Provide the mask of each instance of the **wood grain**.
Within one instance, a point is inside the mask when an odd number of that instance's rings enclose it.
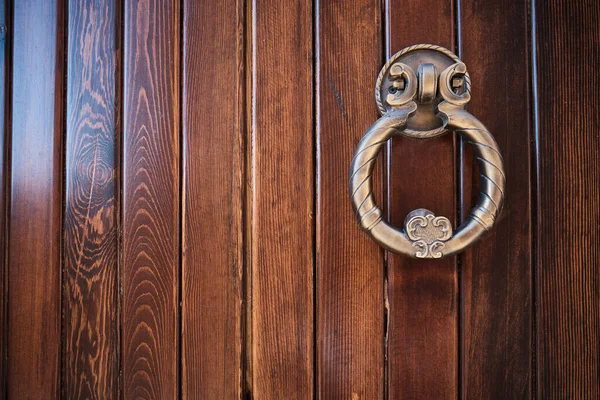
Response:
[[[490,233],[461,256],[462,338],[462,392],[465,398],[489,399],[496,398],[500,392],[504,398],[531,398],[532,305],[531,191],[530,146],[529,82],[527,1],[508,1],[491,3],[486,1],[463,2],[461,10],[461,35],[463,39],[461,58],[467,65],[472,80],[472,98],[467,108],[477,118],[484,123],[494,136],[502,151],[507,179],[503,213]],[[462,196],[463,216],[467,215],[479,198],[479,175],[472,149],[465,143]]]
[[[383,367],[384,357],[383,250],[358,228],[348,195],[348,170],[356,147],[363,134],[379,117],[372,94],[374,82],[380,69],[382,56],[381,10],[379,1],[366,0],[354,1],[352,8],[342,2],[322,0],[316,13],[318,38],[317,59],[318,80],[317,85],[317,188],[317,351],[318,397],[323,399],[340,398],[360,398],[371,399],[382,398],[384,393]],[[377,199],[381,201],[381,161],[378,166],[380,172],[373,178],[379,181]]]
[[[10,81],[12,58],[11,48],[12,34],[9,30],[12,26],[11,19],[11,7],[8,1],[0,0],[0,25],[5,29],[5,33],[0,43],[0,166],[0,221],[0,264],[0,384],[0,397],[6,396],[6,387],[7,367],[6,363],[7,349],[7,279],[8,267],[6,261],[7,239],[7,226],[8,216],[6,212],[6,207],[8,203],[9,189],[8,184],[10,172],[8,160],[10,137],[10,97],[11,79]]]
[[[245,100],[244,51],[244,9],[242,1],[203,2],[184,0],[183,61],[183,167],[182,340],[182,395],[186,398],[211,398],[226,399],[241,398],[242,360],[242,274],[244,266],[242,232],[242,188],[244,152]]]
[[[313,219],[314,187],[313,164],[313,117],[312,2],[307,0],[293,2],[253,0],[250,5],[252,41],[251,50],[252,67],[251,98],[251,210],[251,311],[251,389],[254,399],[292,399],[313,397]]]
[[[63,293],[63,396],[70,398],[118,398],[119,359],[118,292],[117,201],[118,183],[115,179],[118,175],[116,162],[117,120],[115,75],[116,71],[116,3],[110,0],[71,0],[69,4],[67,86],[65,221]]]
[[[388,332],[388,381],[390,398],[418,398],[453,399],[458,396],[458,293],[456,257],[451,257],[440,260],[415,260],[389,253],[388,260],[389,327]],[[389,207],[390,219],[395,226],[402,227],[407,213],[418,208],[425,208],[454,222],[456,218],[456,193],[454,139],[452,134],[430,140],[412,140],[404,138],[393,138],[390,158],[389,185]],[[438,44],[453,51],[454,45],[454,19],[453,2],[448,0],[407,1],[389,0],[387,21],[389,36],[387,40],[391,55],[405,47],[420,43]]]
[[[64,12],[65,4],[61,1],[34,0],[26,2],[14,2],[14,41],[12,109],[11,189],[8,248],[8,324],[7,397],[17,399],[37,398],[53,399],[59,396],[60,334],[61,274],[62,155],[63,115],[62,96],[63,92]]]
[[[179,108],[179,70],[180,10],[178,1],[137,0],[126,3],[124,13],[124,73],[123,226],[123,303],[122,316],[123,348],[123,397],[128,398],[147,398],[166,399],[175,398],[178,393],[178,349],[179,343],[178,314],[180,197],[179,156],[180,115]]]
[[[600,58],[600,9],[596,1],[552,1],[534,3],[534,26],[537,37],[537,118],[539,122],[536,133],[539,165],[537,235],[539,258],[537,268],[537,391],[539,398],[550,399],[580,398],[600,399],[600,241],[600,132],[600,76],[597,71]]]

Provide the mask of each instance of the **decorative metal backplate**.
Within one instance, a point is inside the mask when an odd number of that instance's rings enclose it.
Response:
[[[400,86],[394,76],[393,67],[398,64],[405,64],[416,72],[425,65],[430,65],[435,68],[436,72],[441,72],[452,65],[461,61],[454,53],[440,46],[427,44],[421,44],[408,47],[398,52],[388,60],[380,72],[376,83],[375,98],[380,114],[383,115],[394,107],[387,102],[389,95],[398,92]],[[420,138],[434,137],[446,131],[443,121],[435,113],[435,108],[443,99],[439,91],[434,89],[435,94],[430,101],[417,101],[417,109],[408,121],[405,131],[405,135]],[[471,88],[470,78],[468,72],[464,74],[463,81],[458,80],[453,83],[457,86],[464,84],[464,90],[470,94]],[[425,74],[419,74],[418,79],[421,84]],[[425,85],[418,85],[421,89]],[[434,82],[437,83],[437,75]]]

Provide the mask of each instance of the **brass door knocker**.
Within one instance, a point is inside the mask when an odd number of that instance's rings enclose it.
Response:
[[[350,177],[350,194],[359,224],[377,243],[391,251],[418,258],[439,258],[460,252],[481,238],[494,224],[502,206],[505,187],[503,160],[496,142],[485,126],[464,109],[471,97],[470,79],[465,65],[455,54],[440,46],[421,44],[406,48],[397,53],[388,61],[379,74],[375,92],[377,105],[382,116],[368,129],[358,145],[351,164]],[[473,147],[479,164],[481,193],[477,204],[471,211],[465,222],[453,233],[451,221],[424,209],[414,210],[406,216],[404,229],[397,229],[382,219],[382,212],[375,202],[371,179],[376,158],[388,139],[396,135],[401,135],[413,138],[430,138],[443,134],[449,130],[457,132]]]

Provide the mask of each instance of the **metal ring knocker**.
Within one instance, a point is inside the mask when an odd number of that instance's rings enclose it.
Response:
[[[464,109],[470,98],[470,80],[465,64],[447,49],[432,45],[415,45],[407,48],[394,55],[386,64],[379,75],[376,87],[376,100],[382,117],[369,128],[359,143],[352,161],[350,175],[350,194],[359,224],[377,243],[391,251],[418,258],[439,258],[461,252],[482,237],[494,224],[502,206],[505,187],[505,178],[502,158],[497,143],[485,126]],[[471,211],[465,222],[453,233],[451,221],[442,216],[435,216],[431,211],[419,209],[407,214],[404,229],[397,229],[382,219],[382,212],[375,202],[371,179],[376,158],[388,139],[400,135],[416,138],[430,138],[443,134],[449,130],[457,132],[473,147],[479,164],[481,193],[477,204]]]

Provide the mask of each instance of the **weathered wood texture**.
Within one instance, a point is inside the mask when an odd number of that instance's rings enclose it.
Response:
[[[537,37],[537,98],[539,181],[537,225],[539,258],[537,268],[537,389],[539,398],[550,399],[581,398],[600,399],[600,221],[600,75],[597,70],[600,59],[600,8],[596,1],[552,1],[535,1],[535,30]]]
[[[389,394],[390,398],[421,398],[454,399],[458,394],[458,293],[456,256],[440,260],[415,260],[389,253],[388,258],[388,276],[389,316],[387,353]],[[454,222],[456,218],[455,154],[453,133],[430,140],[414,140],[398,137],[392,140],[389,177],[389,209],[391,222],[398,227],[402,227],[407,213],[418,208],[425,208]],[[454,46],[454,20],[453,1],[447,0],[407,1],[389,0],[387,16],[389,57],[406,46],[421,43],[438,44],[452,50]]]
[[[123,290],[122,321],[123,397],[128,398],[175,398],[179,392],[178,383],[179,343],[178,315],[180,199],[180,152],[179,148],[180,126],[180,85],[179,72],[180,10],[178,1],[126,1],[124,15],[124,85],[123,214]]]
[[[348,170],[358,141],[378,116],[372,94],[374,82],[380,69],[382,57],[381,9],[379,1],[367,0],[354,1],[352,8],[343,2],[323,0],[318,2],[319,9],[315,11],[318,35],[317,62],[317,155],[317,274],[316,278],[317,298],[317,372],[318,397],[323,399],[340,398],[382,398],[384,393],[384,353],[383,250],[358,228],[348,195]],[[374,179],[379,180],[377,200],[381,200],[381,159]]]
[[[493,230],[473,247],[461,255],[461,286],[462,308],[461,312],[462,392],[465,398],[490,399],[501,393],[504,398],[531,398],[532,304],[531,192],[530,177],[530,89],[528,53],[528,3],[524,0],[509,0],[493,2],[479,0],[462,3],[460,19],[462,43],[461,59],[465,62],[470,72],[472,84],[472,98],[467,108],[477,118],[485,124],[497,141],[504,157],[507,182],[503,211]],[[462,215],[466,216],[479,198],[479,175],[475,157],[469,144],[463,142]]]
[[[311,398],[313,394],[313,258],[314,235],[313,114],[312,1],[274,2],[254,0],[250,6],[252,22],[251,143],[251,247],[250,251],[251,295],[251,390],[254,398]]]
[[[61,259],[62,171],[63,101],[64,3],[60,1],[39,0],[25,2],[17,1],[14,5],[14,41],[12,113],[11,184],[8,249],[8,325],[7,396],[14,399],[37,398],[59,398],[61,321]]]
[[[119,187],[116,160],[118,156],[117,113],[117,87],[115,83],[117,48],[116,27],[116,11],[118,4],[111,0],[71,0],[69,4],[67,84],[65,185],[63,308],[63,396],[69,398],[118,398],[119,360],[118,285],[117,198]]]
[[[242,273],[244,266],[242,233],[244,142],[245,113],[244,38],[244,1],[203,2],[185,0],[183,14],[183,159],[182,346],[182,393],[184,398],[208,398],[231,399],[241,397],[242,361]]]

